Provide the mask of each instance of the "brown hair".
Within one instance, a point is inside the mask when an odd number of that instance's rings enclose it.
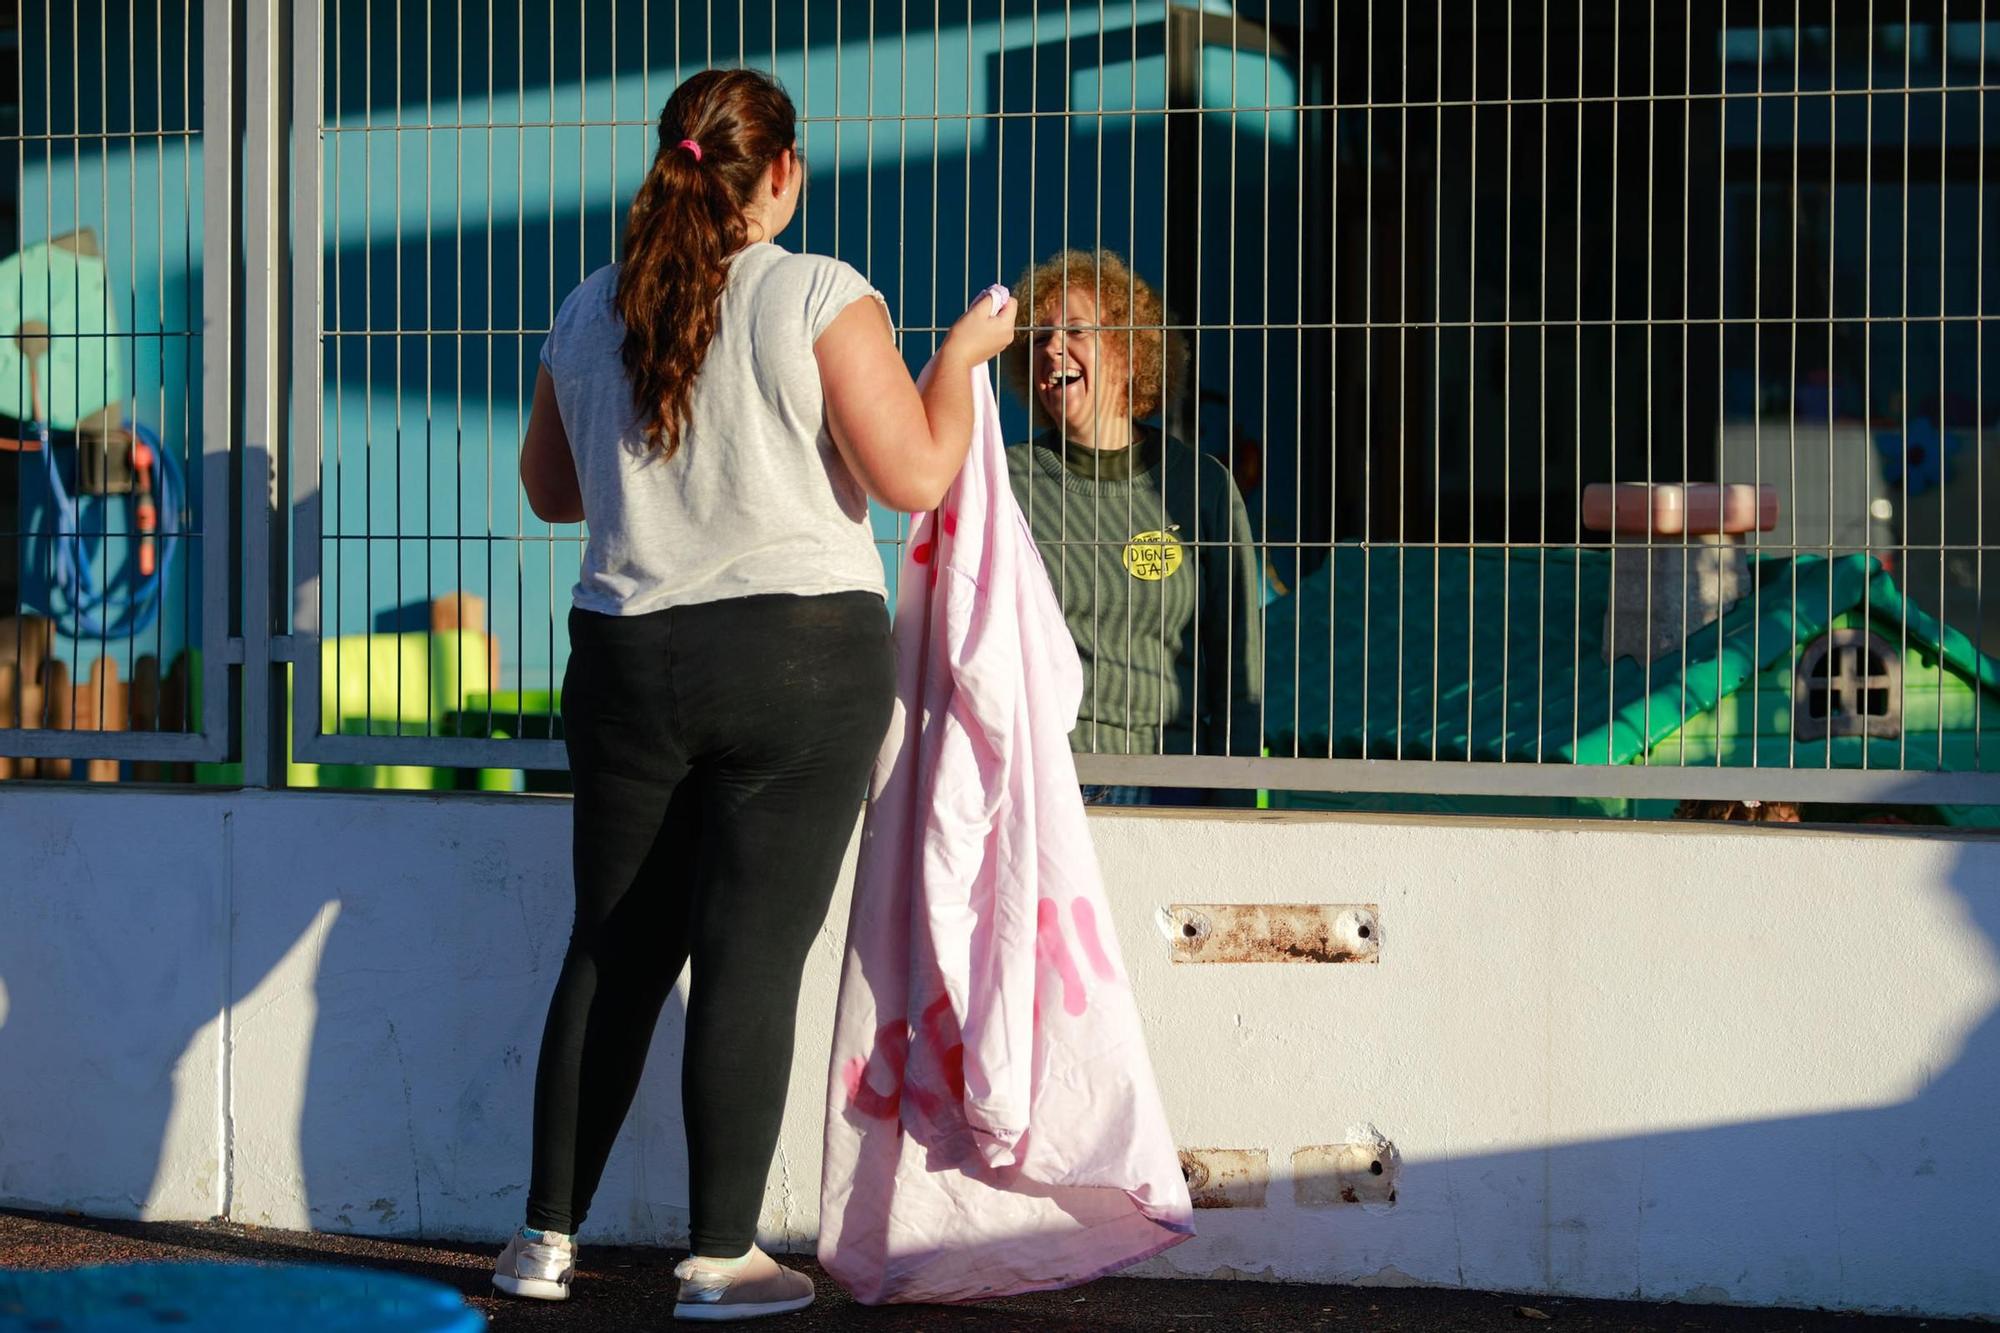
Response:
[[[1085,292],[1098,304],[1097,323],[1102,329],[1100,348],[1113,348],[1128,368],[1131,414],[1135,420],[1160,415],[1170,382],[1176,396],[1185,388],[1186,342],[1179,332],[1166,329],[1164,306],[1154,288],[1132,272],[1122,257],[1111,251],[1066,250],[1025,271],[1011,289],[1019,301],[1016,339],[1002,359],[1002,376],[1009,389],[1026,402],[1036,426],[1050,424],[1032,388],[1033,337],[1059,323],[1066,290]]]
[[[758,71],[708,70],[688,78],[672,93],[659,117],[657,152],[629,210],[615,304],[625,329],[621,355],[643,423],[648,449],[669,458],[677,451],[690,411],[692,389],[714,336],[730,258],[747,240],[745,213],[772,162],[794,145],[796,113],[791,99],[777,82]],[[699,156],[682,142],[696,142]]]
[[[1674,817],[1678,819],[1792,823],[1802,822],[1803,816],[1797,803],[1785,801],[1744,801],[1688,799],[1680,802],[1675,808]]]

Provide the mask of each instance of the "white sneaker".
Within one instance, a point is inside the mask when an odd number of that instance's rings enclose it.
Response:
[[[676,1266],[675,1275],[681,1282],[674,1317],[680,1320],[719,1322],[744,1320],[797,1311],[812,1305],[815,1293],[812,1281],[807,1275],[782,1267],[754,1245],[741,1259],[723,1260],[693,1257]]]
[[[567,1299],[576,1264],[577,1249],[572,1236],[552,1231],[541,1232],[538,1239],[529,1239],[524,1228],[514,1234],[497,1260],[492,1281],[495,1288],[514,1296],[555,1301]]]

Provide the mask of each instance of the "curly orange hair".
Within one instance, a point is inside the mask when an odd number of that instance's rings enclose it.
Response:
[[[1033,338],[1059,323],[1066,291],[1081,292],[1096,302],[1103,346],[1129,368],[1131,415],[1136,420],[1161,415],[1169,390],[1177,397],[1184,389],[1188,354],[1185,340],[1178,331],[1168,329],[1163,303],[1153,286],[1133,273],[1122,257],[1111,251],[1064,250],[1023,272],[1011,289],[1019,301],[1016,340],[1002,357],[1002,382],[1027,404],[1037,427],[1050,424],[1032,389]]]

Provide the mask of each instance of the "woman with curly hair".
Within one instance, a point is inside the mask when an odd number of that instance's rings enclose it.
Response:
[[[1003,379],[1028,406],[1037,431],[1031,442],[1010,451],[1010,478],[1053,581],[1084,666],[1084,695],[1071,747],[1079,753],[1249,755],[1260,753],[1261,643],[1258,557],[1244,502],[1225,464],[1162,430],[1170,393],[1185,384],[1186,343],[1169,328],[1158,293],[1114,253],[1070,250],[1024,272],[1012,288],[1021,302],[1015,341],[1003,359]],[[1103,804],[1205,803],[1202,794],[1180,789],[1094,788],[1088,797]]]

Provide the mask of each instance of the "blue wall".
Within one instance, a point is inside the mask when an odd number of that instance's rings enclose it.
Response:
[[[885,292],[916,368],[975,290],[1063,246],[1103,244],[1132,256],[1143,276],[1162,279],[1166,229],[1200,220],[1210,252],[1201,293],[1165,293],[1182,321],[1295,321],[1298,289],[1291,234],[1298,150],[1290,114],[1222,109],[1296,99],[1291,74],[1276,64],[1267,95],[1263,53],[1207,56],[1201,168],[1166,158],[1163,3],[1108,4],[1101,34],[1094,5],[1070,16],[984,0],[935,25],[895,3],[786,6],[774,30],[768,9],[737,20],[736,7],[688,3],[672,8],[596,0],[550,27],[548,7],[496,3],[490,26],[481,6],[419,5],[345,5],[326,34],[325,241],[325,621],[329,634],[409,622],[413,605],[456,586],[490,596],[507,679],[542,685],[566,655],[561,623],[579,552],[575,527],[551,530],[527,513],[515,484],[516,449],[542,335],[558,302],[581,277],[614,258],[625,207],[650,158],[657,111],[677,81],[714,61],[774,69],[799,104],[810,174],[806,204],[783,244],[849,259]],[[1238,411],[1289,453],[1292,354],[1253,331],[1205,336],[1197,365],[1202,384],[1236,393]],[[878,514],[877,535],[893,540],[896,518]],[[1008,403],[1010,430],[1025,435],[1025,415]],[[1089,110],[1073,121],[1024,114]],[[1224,262],[1233,234],[1237,282]]]
[[[1195,147],[1168,149],[1163,0],[1076,5],[970,0],[943,6],[872,0],[775,5],[626,0],[328,0],[324,33],[324,620],[330,634],[421,623],[421,603],[457,587],[489,597],[508,683],[546,684],[563,659],[562,616],[580,548],[575,527],[551,530],[528,515],[515,482],[516,447],[543,329],[570,286],[615,255],[624,208],[651,154],[654,116],[677,80],[714,62],[772,68],[799,102],[811,174],[806,205],[785,243],[851,260],[887,294],[915,368],[973,291],[1064,245],[1108,245],[1162,283],[1169,231],[1194,235],[1200,290],[1164,290],[1175,319],[1204,326],[1195,346],[1203,447],[1221,450],[1236,432],[1262,441],[1265,483],[1247,499],[1283,576],[1299,498],[1298,457],[1370,455],[1377,472],[1439,449],[1438,490],[1498,494],[1498,462],[1517,455],[1516,480],[1533,472],[1537,362],[1472,364],[1465,338],[1439,339],[1441,403],[1389,431],[1359,420],[1301,427],[1300,395],[1322,396],[1327,337],[1268,327],[1327,319],[1326,293],[1305,292],[1301,246],[1332,138],[1267,105],[1301,100],[1293,65],[1255,50],[1205,52]],[[200,32],[150,3],[112,5],[103,62],[69,55],[98,41],[96,16],[30,5],[22,27],[23,139],[12,144],[22,243],[90,225],[110,254],[133,410],[192,461],[199,441],[200,146],[173,134],[199,117]],[[1841,414],[1892,413],[1906,363],[1912,407],[1978,390],[1976,326],[1920,323],[1938,312],[1973,311],[1978,186],[1928,186],[1834,190],[1835,390]],[[1524,174],[1502,189],[1491,123],[1482,130],[1482,172],[1441,171],[1438,233],[1410,237],[1412,263],[1435,274],[1412,316],[1499,315],[1510,209],[1516,285],[1534,277],[1539,181]],[[1705,166],[1762,138],[1767,146],[1868,145],[1886,153],[1908,139],[1917,153],[1998,143],[1976,92],[1840,99],[1834,126],[1824,99],[1801,102],[1730,100],[1722,123],[1698,100],[1693,132]],[[1788,281],[1789,221],[1752,187],[1735,158],[1708,191],[1727,215],[1711,230],[1695,223],[1693,314],[1753,315],[1759,246],[1766,284]],[[1600,214],[1599,137],[1591,150],[1584,235],[1557,235],[1550,280],[1558,297],[1575,283],[1585,314],[1636,318],[1648,307],[1647,220],[1630,150],[1615,229]],[[1621,444],[1597,428],[1596,400],[1614,379],[1641,403],[1648,369],[1634,337],[1587,340],[1578,350],[1589,437],[1573,443],[1586,474],[1645,445],[1647,413],[1620,412]],[[1789,91],[1787,34],[1732,28],[1687,59],[1716,62],[1731,93]],[[1349,107],[1336,146],[1345,171],[1394,191],[1396,138],[1397,112],[1366,116]],[[1794,386],[1755,382],[1755,334],[1739,322],[1726,337],[1726,415],[1790,404]],[[1955,24],[1944,39],[1919,27],[1908,55],[1912,82],[1965,84],[1977,26]],[[1835,73],[1808,47],[1801,90],[1866,87],[1868,71],[1846,36]],[[172,653],[195,628],[200,608],[178,588],[148,650]],[[1412,111],[1415,149],[1434,133],[1449,163],[1470,148],[1456,112],[1441,130]],[[1676,438],[1671,364],[1652,369],[1662,437]],[[1335,241],[1344,258],[1369,239],[1349,193]],[[1330,38],[1323,9],[1279,2],[1276,19],[1307,17],[1316,55]],[[1879,39],[1876,83],[1902,82],[1902,47]],[[1500,386],[1514,376],[1512,455]],[[1871,308],[1919,322],[1861,326]],[[45,521],[28,471],[29,526]],[[1593,93],[1606,76],[1596,62],[1578,76]],[[1673,288],[1673,249],[1651,287]],[[1572,511],[1567,481],[1545,502]],[[1550,363],[1552,398],[1570,372]],[[1547,448],[1569,455],[1556,420]],[[1867,345],[1870,384],[1852,369]]]

